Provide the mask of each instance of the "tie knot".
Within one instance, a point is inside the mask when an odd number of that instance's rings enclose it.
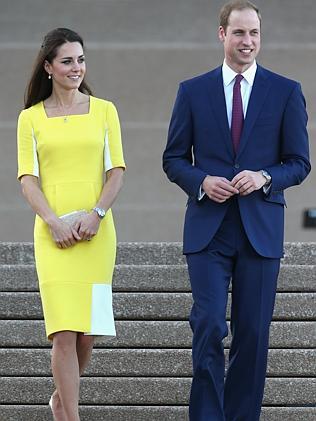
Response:
[[[240,74],[237,74],[235,78],[235,83],[238,84],[240,83],[243,78],[244,77]]]

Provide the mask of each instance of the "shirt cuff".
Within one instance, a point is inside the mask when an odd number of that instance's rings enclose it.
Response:
[[[203,189],[201,184],[200,186],[198,196],[198,201],[200,201],[204,198],[205,194],[204,190]]]
[[[268,195],[269,194],[271,189],[272,183],[268,184],[270,185],[264,186],[263,187],[263,191],[265,195]]]

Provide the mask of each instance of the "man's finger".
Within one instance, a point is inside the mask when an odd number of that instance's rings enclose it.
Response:
[[[243,196],[245,196],[253,192],[254,191],[254,187],[252,185],[248,185],[250,186],[244,188],[241,192],[240,194]]]
[[[247,182],[240,186],[239,189],[240,193],[244,193],[246,191],[252,186],[250,182],[248,180]]]
[[[243,171],[239,173],[231,180],[231,185],[236,186],[237,183],[245,177],[246,177],[247,173],[244,171]]]
[[[239,192],[238,189],[230,184],[227,183],[223,181],[222,181],[218,184],[218,188],[219,187],[224,190],[231,193],[236,194],[240,193]]]
[[[250,183],[250,180],[246,179],[248,178],[244,178],[242,179],[237,183],[236,183],[235,187],[240,191],[242,191],[245,187],[246,185]]]

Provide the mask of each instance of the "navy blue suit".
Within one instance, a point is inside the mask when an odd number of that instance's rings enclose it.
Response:
[[[193,330],[193,378],[190,403],[190,421],[254,421],[259,419],[265,378],[269,330],[273,310],[280,259],[283,255],[284,219],[284,189],[301,183],[310,171],[308,137],[306,129],[307,117],[305,102],[299,83],[278,75],[258,66],[246,114],[238,152],[234,153],[227,117],[221,67],[180,84],[170,124],[167,144],[163,157],[163,167],[169,179],[181,187],[188,195],[187,209],[185,217],[183,247],[187,259],[194,302],[189,321]],[[245,196],[235,196],[221,204],[211,200],[205,195],[202,200],[198,200],[199,189],[206,175],[222,176],[230,180],[239,172],[245,170],[257,171],[264,169],[272,176],[272,185],[267,195],[261,189]],[[231,280],[232,286],[231,330],[233,335],[228,372],[224,383],[224,362],[222,340],[228,333],[225,319],[228,289]]]

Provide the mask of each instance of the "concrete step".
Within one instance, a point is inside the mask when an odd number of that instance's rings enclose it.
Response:
[[[126,350],[110,349],[97,349],[93,352],[91,362],[84,375],[90,377],[113,377],[117,376],[124,377],[188,377],[192,375],[191,349],[157,349],[153,350],[145,349],[130,349]],[[46,377],[51,375],[50,363],[51,357],[51,350],[45,349],[0,349],[0,376],[14,376],[21,377],[25,376],[36,377],[42,376]],[[304,350],[300,349],[292,350],[275,349],[269,351],[267,376],[274,377],[313,377],[316,372],[316,350]],[[226,362],[228,355],[228,350],[226,350]]]
[[[122,264],[145,265],[179,265],[184,264],[185,259],[182,253],[182,243],[178,242],[171,243],[145,242],[130,242],[126,243],[122,242],[118,244],[116,264]],[[0,264],[34,264],[33,243],[20,243],[0,242]],[[282,263],[294,265],[316,265],[316,242],[310,243],[298,243],[285,243],[285,255]]]
[[[184,320],[188,319],[192,304],[192,298],[190,293],[114,293],[113,302],[115,317],[119,320]],[[274,315],[274,320],[314,320],[316,317],[316,310],[315,301],[316,293],[277,293]],[[42,313],[39,293],[27,292],[28,293],[2,292],[0,295],[0,319],[42,319]],[[230,300],[229,298],[227,313],[227,317],[229,317]]]
[[[113,280],[113,290],[117,292],[157,292],[161,291],[168,292],[190,292],[191,289],[186,265],[135,265],[116,265]],[[278,291],[287,292],[316,292],[316,285],[314,281],[316,278],[316,265],[282,265],[278,281]],[[12,292],[15,291],[38,291],[38,282],[36,272],[34,265],[0,265],[0,291]]]
[[[116,322],[117,337],[112,339],[104,337],[99,338],[96,343],[96,348],[191,348],[192,334],[188,321],[124,321],[120,320]],[[19,348],[29,348],[51,347],[51,342],[47,341],[45,334],[44,323],[42,320],[0,320],[0,348],[8,347]],[[281,322],[273,321],[271,325],[270,334],[270,348],[316,348],[316,321],[307,321],[303,322],[289,321]],[[223,342],[226,349],[229,345],[231,340],[230,336]]]
[[[185,406],[98,406],[82,405],[80,408],[80,416],[82,421],[89,421],[93,420],[104,421],[177,421],[189,421],[188,414],[188,408]],[[47,404],[45,405],[0,405],[0,421],[51,421],[51,411]],[[316,415],[316,408],[308,407],[263,407],[260,419],[260,421],[278,421],[282,420],[291,421],[315,421]]]
[[[81,403],[92,405],[96,404],[103,405],[184,405],[188,403],[189,392],[192,378],[167,378],[159,377],[149,378],[111,377],[107,378],[97,377],[91,378],[83,376],[81,386]],[[264,401],[264,405],[275,406],[297,406],[310,405],[315,402],[316,390],[316,379],[310,378],[268,378],[266,382]],[[54,388],[52,378],[26,377],[0,377],[0,403],[5,404],[46,404]]]

